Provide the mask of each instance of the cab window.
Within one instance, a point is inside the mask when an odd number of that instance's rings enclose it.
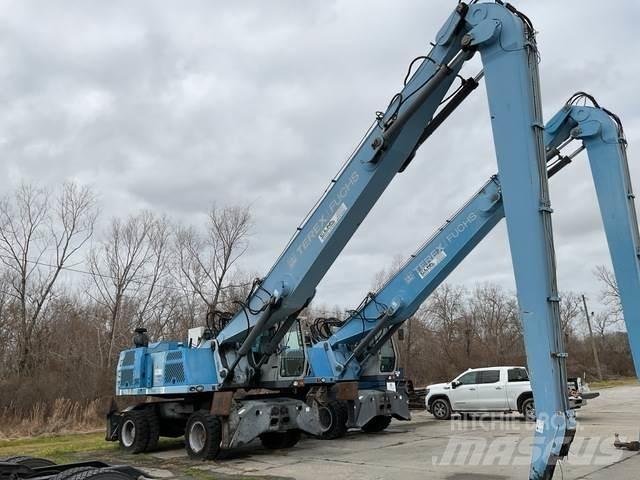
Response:
[[[301,332],[297,321],[285,336],[281,345],[283,352],[281,356],[280,367],[280,375],[283,377],[291,377],[303,375],[305,361],[304,348]]]
[[[473,371],[475,372],[469,372],[459,377],[457,381],[462,385],[472,385],[477,383],[477,372]]]
[[[524,382],[529,381],[528,373],[525,368],[513,368],[508,370],[508,382]]]
[[[478,372],[478,376],[477,383],[482,384],[489,384],[499,382],[500,378],[500,370],[482,370]]]
[[[393,372],[395,368],[395,352],[391,340],[389,340],[380,348],[380,373],[386,373]]]

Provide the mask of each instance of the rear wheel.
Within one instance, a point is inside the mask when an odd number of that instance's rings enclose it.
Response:
[[[271,450],[280,449],[285,449],[290,448],[297,444],[301,436],[300,430],[291,430],[284,432],[267,432],[260,435],[260,439],[264,447]]]
[[[160,435],[160,419],[155,407],[154,406],[150,406],[145,409],[148,425],[148,441],[144,452],[151,452],[156,450],[158,443]]]
[[[185,447],[188,454],[192,459],[211,460],[216,458],[220,452],[220,446],[222,438],[222,426],[219,417],[213,415],[206,410],[201,410],[195,412],[190,416],[185,429]]]
[[[342,401],[334,400],[327,405],[320,407],[320,421],[321,425],[324,430],[318,437],[322,439],[335,439],[343,437],[347,433],[348,407],[346,403]]]
[[[380,432],[384,430],[388,427],[391,422],[392,417],[388,416],[377,416],[373,418],[362,427],[362,430],[367,433],[376,433]]]
[[[136,454],[146,451],[149,440],[149,424],[147,410],[132,410],[124,414],[120,422],[119,435],[119,442],[122,449],[130,453]]]
[[[536,420],[535,404],[533,398],[528,398],[523,402],[522,407],[522,413],[526,421],[533,422]]]
[[[431,406],[431,411],[434,417],[439,420],[449,420],[451,417],[451,407],[447,399],[440,398],[435,400],[434,400]]]

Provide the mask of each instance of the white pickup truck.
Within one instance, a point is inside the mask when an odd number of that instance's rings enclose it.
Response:
[[[501,412],[510,413],[516,411],[524,415],[527,420],[534,421],[536,416],[533,396],[526,367],[493,367],[477,369],[470,369],[461,374],[450,382],[430,385],[426,388],[426,409],[433,414],[435,418],[442,420],[448,420],[453,413],[482,412]],[[587,402],[574,390],[568,394],[571,408],[579,408]]]

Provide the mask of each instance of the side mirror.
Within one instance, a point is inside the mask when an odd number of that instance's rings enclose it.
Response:
[[[451,387],[452,389],[456,389],[457,387],[461,385],[461,382],[455,380],[451,382]]]

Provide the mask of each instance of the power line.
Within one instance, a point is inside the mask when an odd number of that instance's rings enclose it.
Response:
[[[93,272],[73,267],[61,266],[41,261],[27,259],[26,263],[42,266],[50,268],[54,268],[93,277],[97,277],[109,280],[118,281],[119,279],[114,276],[105,274],[98,272]],[[178,291],[184,293],[191,293],[199,295],[198,291],[175,286],[165,285],[150,282],[146,282],[142,280],[132,279],[131,278],[130,283],[134,283],[139,285],[152,287],[167,290]],[[11,260],[16,260],[12,257],[4,254],[0,254],[0,257]],[[250,284],[248,283],[237,285],[238,286],[244,286]],[[14,294],[4,291],[2,293],[12,295]]]

